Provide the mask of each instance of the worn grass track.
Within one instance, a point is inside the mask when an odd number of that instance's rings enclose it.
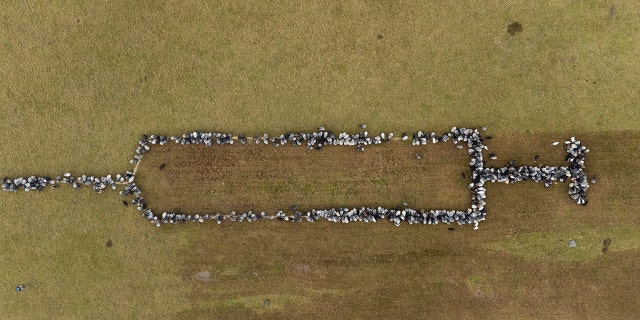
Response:
[[[466,148],[461,150],[452,143],[424,146],[413,146],[409,143],[396,142],[368,147],[365,152],[358,152],[355,147],[341,146],[329,146],[320,151],[287,145],[276,148],[270,145],[256,144],[205,147],[207,146],[175,145],[155,146],[145,156],[139,167],[136,180],[151,208],[159,212],[175,210],[192,213],[200,212],[263,211],[270,213],[295,205],[301,210],[342,207],[382,206],[392,208],[398,207],[402,201],[407,201],[410,207],[420,209],[447,209],[466,210],[470,205],[470,192],[467,187],[468,181],[462,177],[462,172],[469,178],[468,156]],[[160,164],[165,164],[164,170],[159,169]],[[421,159],[416,159],[416,153],[420,153]]]

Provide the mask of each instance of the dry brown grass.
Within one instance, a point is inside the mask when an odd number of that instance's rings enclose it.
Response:
[[[319,125],[350,131],[361,121],[378,131],[444,130],[453,125],[488,125],[496,143],[491,145],[500,165],[512,157],[524,162],[538,152],[543,163],[556,162],[553,150],[518,145],[568,137],[565,131],[586,141],[591,150],[587,169],[601,178],[589,192],[589,207],[572,205],[560,184],[548,190],[536,184],[488,185],[489,217],[478,232],[458,228],[411,226],[397,228],[390,224],[216,224],[158,228],[140,220],[133,207],[124,208],[116,194],[66,191],[0,195],[0,259],[0,317],[5,318],[47,319],[218,318],[588,318],[627,319],[639,314],[638,295],[638,195],[638,139],[640,63],[637,1],[617,1],[613,15],[610,3],[592,1],[424,2],[407,1],[299,3],[280,1],[261,4],[218,1],[214,3],[162,2],[12,2],[2,4],[0,35],[0,174],[54,174],[66,171],[95,174],[128,170],[127,159],[142,132],[177,134],[188,130],[243,131],[247,134],[308,130]],[[568,238],[578,238],[578,254],[561,253]],[[605,237],[612,240],[607,254],[593,253]],[[524,30],[512,36],[507,33],[508,24],[518,21]],[[25,281],[32,284],[19,295],[12,289]],[[538,250],[513,255],[521,246]],[[209,282],[197,280],[203,272],[210,272]],[[299,265],[309,265],[309,272],[297,270]]]
[[[279,1],[262,5],[232,2],[167,4],[115,2],[108,3],[36,4],[15,3],[4,8],[0,82],[4,84],[0,99],[0,146],[19,144],[3,156],[3,173],[13,175],[28,172],[56,172],[67,168],[85,172],[127,167],[124,150],[129,150],[143,132],[174,133],[196,129],[253,133],[307,130],[322,124],[336,130],[353,130],[359,121],[381,130],[444,130],[453,125],[486,125],[501,132],[536,132],[626,130],[637,128],[639,98],[637,94],[640,48],[636,19],[640,8],[632,1],[617,2],[615,19],[610,19],[608,3],[557,2],[543,6],[520,0],[507,3],[383,1],[374,3],[348,2],[307,4]],[[513,37],[507,33],[507,25],[518,20],[525,30]]]
[[[145,198],[151,208],[158,212],[175,210],[186,213],[244,211],[251,210],[271,213],[295,205],[301,210],[342,207],[381,206],[395,208],[404,200],[414,209],[451,209],[464,210],[470,206],[470,193],[467,187],[468,181],[461,177],[463,172],[469,177],[468,156],[466,148],[460,151],[451,143],[423,146],[413,146],[409,143],[399,142],[368,147],[365,152],[358,152],[355,147],[341,146],[328,146],[321,151],[288,145],[277,148],[265,144],[256,145],[252,142],[248,145],[216,146],[211,147],[183,145],[154,146],[141,163],[136,176],[137,183],[145,193]],[[423,157],[416,160],[416,151]],[[165,169],[159,169],[160,164],[165,164]]]
[[[548,189],[541,184],[527,182],[510,185],[488,183],[488,218],[475,233],[467,226],[451,231],[445,226],[404,226],[397,228],[387,223],[334,224],[326,222],[294,224],[266,221],[250,224],[199,225],[183,227],[169,226],[171,230],[186,232],[192,238],[192,246],[180,256],[189,257],[182,265],[184,277],[192,278],[204,270],[211,272],[212,283],[195,283],[190,295],[195,300],[194,307],[180,315],[205,319],[210,314],[247,317],[338,317],[345,314],[357,318],[385,317],[412,318],[418,314],[442,315],[442,310],[433,306],[446,306],[447,317],[462,318],[575,318],[626,317],[628,310],[639,311],[634,302],[637,268],[635,261],[640,244],[636,236],[640,221],[635,208],[640,202],[638,196],[626,195],[623,205],[619,201],[621,192],[639,187],[638,164],[635,160],[640,134],[627,132],[615,134],[582,134],[578,136],[592,151],[587,158],[588,174],[598,173],[599,180],[589,191],[590,204],[585,207],[576,205],[568,197],[566,184],[555,185]],[[551,135],[510,135],[511,143],[504,137],[496,136],[486,143],[500,158],[493,164],[502,166],[511,158],[526,164],[564,164],[564,146],[551,147],[553,140],[569,137],[560,133]],[[233,154],[236,146],[213,148],[183,146],[175,148],[158,148],[152,164],[141,166],[158,175],[157,162],[176,158],[174,152],[180,150],[187,156],[197,152]],[[605,256],[599,246],[605,238],[611,238],[613,243]],[[184,163],[192,170],[210,168],[210,164]],[[578,249],[568,249],[568,239],[578,239]],[[374,149],[358,155],[376,158]],[[146,189],[150,201],[162,198]],[[211,230],[219,240],[210,241],[211,234],[200,230]],[[291,165],[306,159],[288,158]],[[261,302],[270,298],[271,306],[266,308]],[[385,145],[380,148],[393,149],[398,145]],[[541,155],[537,163],[532,162],[535,154]],[[276,155],[282,151],[268,146]],[[273,168],[281,162],[271,162]],[[326,156],[316,153],[313,158]]]

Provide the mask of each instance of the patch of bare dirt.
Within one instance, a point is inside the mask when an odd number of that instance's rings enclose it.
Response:
[[[188,213],[197,212],[261,211],[270,212],[295,206],[299,210],[305,210],[338,207],[382,206],[392,208],[397,207],[406,202],[409,207],[420,209],[466,209],[470,204],[468,155],[466,148],[459,151],[452,143],[413,146],[408,143],[398,142],[368,147],[363,153],[346,146],[328,146],[321,151],[291,146],[274,147],[270,145],[234,145],[228,146],[176,145],[154,146],[140,163],[136,177],[137,184],[143,190],[148,207],[157,212],[168,211]],[[415,152],[422,154],[421,159],[416,159]]]
[[[516,21],[508,25],[507,32],[508,34],[512,36],[523,31],[523,27],[520,23]]]
[[[306,264],[296,263],[298,264],[294,264],[294,269],[299,272],[304,273],[309,273],[311,270],[310,266]]]
[[[207,282],[211,281],[211,273],[208,271],[200,271],[196,273],[194,277],[197,281],[203,282]]]

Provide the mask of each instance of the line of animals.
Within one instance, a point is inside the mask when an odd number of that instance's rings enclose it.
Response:
[[[54,178],[34,176],[1,179],[2,189],[9,192],[24,191],[42,191],[47,185],[56,190],[60,184],[70,184],[75,190],[87,185],[99,194],[108,188],[115,190],[121,185],[120,196],[133,196],[131,203],[142,212],[142,217],[158,226],[169,223],[203,222],[207,220],[217,221],[250,222],[265,219],[295,222],[307,221],[311,222],[321,219],[333,222],[349,223],[355,221],[375,222],[381,220],[391,220],[397,227],[403,222],[410,224],[434,224],[443,223],[474,224],[477,231],[479,222],[485,220],[486,214],[485,182],[514,183],[527,180],[544,183],[546,187],[557,181],[569,181],[569,195],[577,204],[587,205],[586,193],[589,183],[584,168],[585,155],[590,151],[573,137],[565,142],[568,166],[550,166],[540,167],[530,166],[516,167],[512,160],[506,167],[494,168],[484,168],[483,150],[488,150],[480,133],[487,128],[476,129],[452,127],[450,131],[440,135],[434,132],[428,133],[421,131],[411,134],[411,145],[452,142],[460,149],[467,148],[469,154],[471,202],[471,207],[464,211],[454,210],[420,210],[407,207],[406,202],[395,208],[372,207],[317,209],[305,211],[292,207],[286,212],[282,209],[272,214],[251,211],[243,212],[188,214],[165,212],[157,214],[147,207],[142,190],[135,184],[135,170],[120,174],[97,177],[84,175],[75,176],[68,172]],[[227,133],[193,131],[179,136],[143,135],[130,162],[136,165],[153,146],[171,143],[186,145],[231,145],[237,142],[245,144],[251,141],[257,144],[270,144],[276,147],[289,143],[295,146],[304,146],[311,150],[320,150],[327,145],[352,146],[362,152],[365,146],[390,142],[394,140],[406,141],[410,136],[403,132],[397,139],[392,132],[370,136],[362,123],[359,133],[351,134],[344,132],[336,134],[321,127],[310,133],[287,133],[277,136],[262,135],[251,138],[241,134],[237,136]],[[123,200],[124,205],[128,205],[129,201]],[[422,156],[416,153],[418,159]]]

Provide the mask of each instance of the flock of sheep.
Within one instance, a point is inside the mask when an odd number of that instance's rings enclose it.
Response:
[[[160,135],[143,136],[139,143],[131,163],[136,163],[141,159],[143,154],[150,150],[149,144],[153,145],[158,144],[163,145],[172,141],[178,144],[186,145],[197,144],[204,144],[205,146],[233,144],[237,141],[242,144],[246,144],[251,140],[256,144],[268,144],[278,147],[289,143],[295,146],[305,145],[310,150],[316,149],[320,150],[327,145],[335,145],[356,146],[358,151],[364,151],[364,146],[386,142],[389,143],[393,137],[393,133],[381,133],[380,135],[370,137],[367,131],[360,132],[352,135],[345,132],[340,133],[336,136],[332,131],[327,131],[324,127],[320,127],[317,131],[310,133],[288,133],[277,136],[270,136],[266,133],[262,135],[257,135],[252,138],[247,137],[241,133],[236,137],[229,133],[220,133],[195,131],[190,133],[186,133],[181,136],[174,136],[168,137]],[[405,141],[408,137],[405,132],[401,138]],[[366,128],[366,125],[361,125],[361,128]]]
[[[42,191],[47,185],[55,189],[60,184],[70,184],[76,189],[87,186],[99,193],[108,188],[117,189],[119,184],[125,187],[119,193],[123,196],[133,195],[132,204],[141,211],[143,217],[158,226],[168,223],[204,222],[205,220],[243,222],[250,222],[265,219],[272,219],[294,222],[324,220],[346,223],[356,221],[375,222],[379,220],[391,220],[397,227],[403,222],[410,224],[434,224],[443,223],[474,224],[477,231],[479,221],[486,219],[484,182],[494,182],[513,183],[526,180],[542,182],[548,187],[556,181],[562,182],[569,180],[569,194],[578,204],[587,205],[586,192],[589,186],[587,177],[583,170],[585,155],[590,151],[573,137],[566,144],[568,167],[549,166],[543,167],[528,166],[515,167],[512,161],[507,166],[499,168],[484,168],[482,150],[488,150],[478,129],[460,128],[453,127],[450,131],[441,135],[419,131],[412,135],[412,145],[421,145],[452,141],[460,149],[467,148],[469,153],[471,174],[471,207],[465,211],[447,210],[418,210],[407,207],[405,202],[401,207],[393,209],[377,207],[348,208],[302,211],[292,208],[287,212],[280,210],[273,214],[251,211],[238,213],[234,211],[227,213],[186,214],[166,212],[156,214],[147,208],[142,192],[136,185],[134,172],[128,171],[124,174],[108,175],[102,177],[86,176],[73,176],[70,172],[54,178],[31,176],[27,178],[20,177],[12,179],[2,178],[2,189],[6,191],[31,190]],[[326,145],[355,146],[358,151],[364,151],[365,146],[384,142],[390,143],[394,135],[390,133],[370,136],[366,130],[355,134],[343,132],[336,135],[322,128],[310,133],[288,133],[277,136],[262,135],[249,138],[241,134],[236,137],[228,133],[202,132],[196,131],[179,136],[143,135],[131,163],[138,163],[153,145],[163,145],[171,142],[184,145],[195,144],[203,144],[207,146],[233,144],[235,140],[244,145],[251,140],[257,144],[270,144],[276,147],[289,143],[298,146],[304,145],[309,149],[321,150]],[[398,139],[404,141],[410,138],[405,132]],[[365,129],[367,125],[360,125],[360,129]],[[130,202],[122,201],[126,206]]]
[[[545,187],[549,187],[557,181],[562,182],[569,180],[569,196],[577,203],[583,205],[587,205],[586,192],[589,187],[589,182],[586,174],[583,169],[585,156],[589,151],[581,142],[572,137],[570,140],[565,142],[568,155],[566,159],[570,165],[565,167],[549,166],[540,167],[532,166],[515,167],[511,161],[506,167],[496,168],[484,168],[473,171],[472,178],[475,184],[482,184],[487,181],[495,182],[512,183],[528,180],[538,182],[543,182]],[[595,176],[590,182],[595,183]]]
[[[144,209],[142,216],[158,226],[168,223],[177,224],[191,222],[203,222],[207,220],[214,220],[219,224],[224,221],[241,222],[245,221],[250,222],[264,219],[294,222],[300,222],[304,221],[313,222],[322,218],[329,221],[347,223],[355,221],[375,222],[379,220],[390,220],[398,227],[402,221],[412,224],[433,224],[458,222],[459,224],[470,223],[461,221],[460,217],[466,215],[467,211],[439,210],[415,210],[410,208],[396,209],[388,209],[380,207],[364,207],[360,208],[345,208],[321,210],[312,209],[311,211],[296,211],[290,215],[279,209],[275,215],[269,215],[264,212],[256,212],[250,211],[237,213],[233,211],[227,214],[185,214],[164,212],[158,217],[149,209]]]
[[[49,185],[52,189],[57,189],[60,184],[70,184],[75,189],[79,189],[84,186],[89,186],[99,194],[109,187],[115,190],[118,184],[123,184],[130,180],[133,181],[133,175],[130,171],[124,176],[118,174],[113,177],[109,175],[98,177],[84,175],[80,176],[73,176],[72,173],[65,173],[61,176],[55,178],[31,176],[26,178],[22,177],[11,179],[5,177],[1,178],[2,189],[6,191],[10,191],[14,192],[19,190],[30,191],[34,190],[41,191]]]

